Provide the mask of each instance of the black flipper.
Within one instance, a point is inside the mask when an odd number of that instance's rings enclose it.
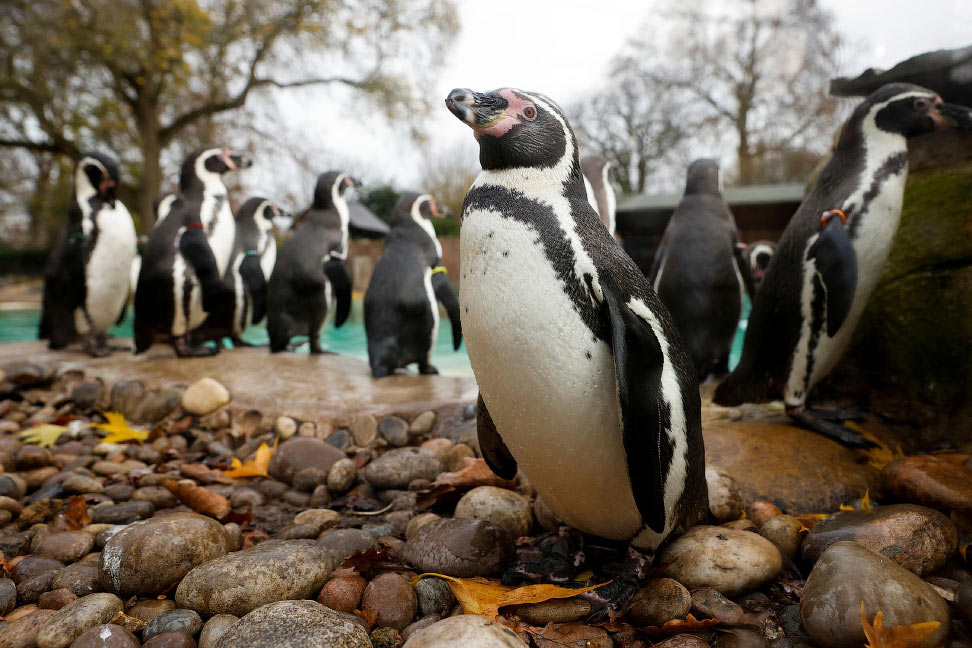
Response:
[[[813,259],[818,274],[826,290],[827,316],[827,334],[832,337],[835,335],[846,318],[852,306],[858,277],[856,255],[847,231],[839,218],[832,218],[808,251],[808,258]]]
[[[352,281],[344,261],[334,258],[330,258],[324,263],[323,270],[331,284],[336,303],[335,319],[334,321],[335,327],[340,327],[347,319],[350,313],[352,294]]]
[[[649,323],[631,311],[618,295],[602,282],[601,286],[610,321],[622,421],[622,437],[629,477],[636,505],[645,523],[655,532],[662,533],[666,525],[665,494],[665,483],[671,460],[673,445],[662,427],[662,419],[670,416],[662,411],[659,402],[664,357],[659,343]]]
[[[432,275],[432,286],[437,299],[445,309],[449,318],[452,328],[452,337],[454,350],[458,350],[462,341],[462,337],[459,304],[457,296],[452,286],[445,273],[437,272]]]
[[[216,260],[203,229],[199,227],[190,227],[184,231],[180,238],[179,245],[179,251],[192,267],[201,286],[203,309],[207,312],[213,312],[218,309],[220,299],[224,291],[218,269]]]
[[[260,322],[266,314],[267,288],[267,282],[260,264],[260,257],[254,254],[245,256],[239,268],[240,275],[248,288],[252,304],[251,322]]]
[[[497,431],[480,393],[478,397],[476,412],[477,422],[477,431],[481,454],[492,471],[498,476],[504,479],[513,479],[517,472],[517,463]]]

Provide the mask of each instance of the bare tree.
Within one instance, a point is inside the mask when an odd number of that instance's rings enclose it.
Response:
[[[458,231],[458,225],[463,201],[472,183],[480,172],[475,148],[464,141],[462,145],[455,145],[444,150],[431,150],[427,152],[420,182],[421,189],[433,195],[439,204],[446,206],[451,213],[449,223],[435,223],[437,232],[446,235],[455,235]]]

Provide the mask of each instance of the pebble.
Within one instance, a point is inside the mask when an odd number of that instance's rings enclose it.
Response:
[[[732,625],[740,622],[745,613],[741,606],[727,598],[717,591],[709,587],[704,587],[691,590],[692,603],[690,612],[697,618],[715,618],[725,624]]]
[[[127,524],[151,517],[155,511],[155,506],[149,501],[131,501],[117,505],[97,506],[89,509],[89,514],[93,523],[104,524]]]
[[[210,518],[193,513],[175,513],[131,524],[112,536],[103,549],[100,566],[102,584],[108,589],[125,598],[132,596],[154,596],[180,580],[190,570],[196,566],[225,554],[231,549],[230,539],[218,522]]]
[[[967,623],[972,624],[972,577],[959,585],[955,592],[955,606],[961,618]]]
[[[972,511],[972,471],[964,466],[954,464],[931,455],[921,455],[908,457],[888,463],[881,472],[881,480],[883,492],[899,500],[929,506],[943,510]]]
[[[321,590],[317,598],[318,602],[332,609],[342,612],[349,613],[358,608],[363,594],[368,582],[356,573],[333,578],[327,582]]]
[[[739,518],[744,510],[744,504],[739,486],[735,479],[726,472],[708,465],[705,470],[705,476],[707,484],[710,511],[716,520],[723,522]]]
[[[52,558],[67,564],[74,563],[88,553],[93,548],[95,539],[90,533],[80,530],[55,533],[43,538],[37,547],[33,548],[34,553]]]
[[[409,426],[409,433],[413,435],[424,435],[429,433],[434,425],[436,418],[435,412],[431,411],[426,411],[419,414],[412,422]]]
[[[73,388],[70,397],[78,409],[85,410],[94,408],[102,397],[104,393],[104,383],[99,379],[86,379]]]
[[[103,492],[104,488],[101,482],[94,478],[85,475],[77,474],[72,474],[63,481],[61,485],[65,492],[78,494],[97,493]]]
[[[138,648],[142,645],[131,632],[119,625],[111,624],[100,624],[86,630],[71,644],[69,648]]]
[[[318,486],[326,483],[328,472],[316,467],[309,467],[296,472],[293,478],[293,484],[296,489],[300,491],[311,492]]]
[[[441,620],[441,616],[437,615],[431,615],[414,622],[405,628],[401,633],[402,640],[407,641],[414,633],[431,625]]]
[[[405,446],[408,442],[409,438],[409,424],[402,418],[395,416],[389,416],[382,419],[378,424],[378,432],[382,438],[386,440],[391,445],[397,447]]]
[[[330,504],[332,500],[331,495],[326,485],[318,485],[311,494],[308,502],[308,506],[319,508],[324,507]]]
[[[199,415],[209,414],[230,401],[230,393],[224,386],[214,379],[209,377],[204,377],[191,384],[182,394],[181,403],[184,410],[190,414]]]
[[[116,502],[121,502],[128,501],[134,493],[134,487],[124,483],[117,483],[106,486],[104,490],[104,495],[112,500]]]
[[[807,579],[800,602],[801,619],[806,632],[814,641],[829,648],[857,648],[865,643],[861,621],[861,606],[863,601],[867,619],[872,620],[878,610],[882,611],[884,626],[904,625],[928,621],[939,621],[942,625],[915,648],[930,648],[943,645],[949,630],[949,606],[934,589],[914,574],[885,557],[853,542],[838,542],[822,553]]]
[[[122,611],[124,606],[120,598],[112,594],[104,593],[96,593],[77,599],[56,612],[38,634],[35,640],[37,648],[64,648],[68,646],[85,631],[97,625],[109,623],[117,613]]]
[[[151,619],[143,631],[142,636],[143,642],[163,633],[178,632],[193,636],[201,630],[203,623],[199,614],[192,609],[174,609],[162,612]]]
[[[235,648],[241,646],[252,648],[373,648],[367,632],[357,623],[314,601],[281,601],[268,604],[249,613],[228,629],[216,644],[214,648]]]
[[[358,473],[358,469],[354,461],[348,458],[342,458],[335,462],[328,473],[326,484],[329,491],[336,493],[343,493],[350,489],[357,479]]]
[[[632,599],[628,614],[633,621],[640,626],[660,626],[671,620],[684,618],[690,611],[692,603],[692,598],[688,590],[678,582],[670,578],[660,578],[652,581],[637,592]]]
[[[341,517],[339,513],[330,509],[308,509],[297,514],[294,519],[294,524],[312,524],[317,530],[318,535],[323,530],[335,527],[340,523]]]
[[[525,498],[511,490],[490,486],[479,486],[466,493],[459,501],[455,508],[454,518],[469,518],[489,521],[504,527],[515,538],[528,535],[533,525],[533,520],[530,502]]]
[[[135,418],[135,415],[144,397],[144,387],[141,382],[133,380],[118,381],[112,388],[110,394],[111,406],[111,410],[122,413],[126,419],[131,420]]]
[[[58,588],[44,593],[39,596],[37,602],[38,608],[43,609],[59,610],[65,606],[78,598],[70,589],[64,588]]]
[[[0,617],[4,617],[12,611],[16,605],[16,600],[17,592],[15,583],[11,580],[7,578],[0,578]]]
[[[104,460],[100,460],[91,465],[91,469],[93,473],[103,476],[109,476],[122,473],[127,472],[125,468],[120,463]]]
[[[432,521],[441,519],[441,516],[430,512],[421,513],[409,519],[406,527],[405,536],[406,540],[414,536],[422,526]]]
[[[345,458],[345,453],[326,442],[314,438],[304,437],[293,437],[287,441],[281,444],[271,457],[268,469],[270,475],[289,484],[297,473],[306,468],[313,467],[328,472],[339,459]]]
[[[265,604],[285,599],[300,599],[312,596],[322,588],[330,573],[329,553],[314,542],[301,540],[270,540],[241,551],[216,558],[189,571],[176,590],[175,599],[179,606],[192,609],[206,615],[225,613],[241,616]]]
[[[819,522],[812,528],[803,545],[803,558],[809,564],[814,564],[826,549],[838,542],[852,541],[883,555],[919,576],[932,572],[940,568],[955,551],[958,541],[957,531],[954,523],[942,513],[926,507],[908,504],[896,504],[871,509],[839,512]]]
[[[653,645],[657,648],[708,648],[708,644],[702,639],[694,635],[688,634],[678,634]]]
[[[274,429],[277,434],[282,440],[286,440],[294,436],[297,431],[297,423],[293,418],[286,416],[280,416],[275,419],[274,425]]]
[[[803,540],[804,528],[801,522],[793,516],[783,514],[772,518],[760,527],[759,534],[772,542],[780,552],[782,557],[788,561],[793,561],[800,548]]]
[[[443,470],[442,462],[432,453],[427,450],[413,447],[391,449],[367,465],[364,470],[364,478],[376,489],[405,489],[413,479],[425,479],[434,480]]]
[[[38,610],[31,614],[14,619],[8,619],[8,623],[0,627],[0,648],[35,648],[37,635],[57,612],[50,610]]]
[[[133,418],[137,421],[152,423],[159,421],[175,411],[181,403],[184,390],[180,387],[173,387],[164,391],[154,390],[146,394]]]
[[[193,638],[181,632],[167,632],[155,636],[143,644],[143,648],[197,648],[196,643]]]
[[[331,557],[332,569],[336,569],[343,561],[358,551],[365,551],[378,546],[373,535],[363,529],[334,529],[319,538],[317,544],[329,552]]]
[[[553,599],[535,604],[514,606],[512,611],[524,621],[539,627],[543,627],[550,623],[565,623],[578,620],[590,613],[591,604],[584,599],[573,598],[569,599]]]
[[[377,626],[393,628],[400,631],[412,622],[417,610],[417,599],[416,594],[409,582],[398,573],[388,572],[378,576],[369,583],[364,591],[361,602],[363,611],[370,611],[376,615]]]
[[[170,599],[150,599],[144,601],[138,602],[127,611],[127,615],[141,620],[147,623],[151,622],[156,616],[176,608],[176,602]]]
[[[31,555],[22,559],[10,570],[11,578],[18,585],[26,580],[44,573],[58,570],[64,567],[64,564],[53,558],[41,556]]]
[[[477,615],[460,615],[441,620],[428,627],[411,634],[403,648],[455,648],[459,645],[463,648],[529,648],[511,629],[499,623]]]
[[[94,593],[104,591],[100,581],[100,571],[97,563],[76,563],[76,564],[65,567],[56,572],[51,583],[51,588],[55,589],[66,588],[73,592],[76,596],[81,597]]]
[[[199,648],[212,648],[217,644],[219,640],[229,629],[234,624],[239,620],[236,616],[228,614],[220,614],[212,617],[205,623],[201,632],[198,644]]]
[[[737,628],[718,635],[712,644],[713,648],[766,648],[767,644],[766,640],[760,635],[748,630]]]
[[[41,594],[51,589],[51,583],[56,572],[52,570],[32,577],[18,583],[17,588],[19,603],[35,603]]]
[[[374,416],[370,414],[365,414],[356,417],[353,421],[350,429],[352,438],[356,446],[364,448],[368,446],[376,440],[378,432],[378,423]]]
[[[512,536],[503,528],[490,522],[470,519],[441,519],[429,522],[420,528],[414,536],[407,540],[402,552],[402,558],[422,571],[440,573],[457,577],[487,576],[495,574],[512,559],[514,551]]]
[[[687,587],[699,587],[708,586],[730,596],[752,590],[774,579],[782,569],[782,559],[779,551],[772,542],[754,533],[721,527],[705,526],[695,526],[670,544],[661,554],[660,563],[668,565],[665,573]]]
[[[20,498],[25,494],[26,488],[26,484],[20,485],[17,482],[11,475],[0,475],[0,495],[16,500]]]
[[[179,501],[172,492],[166,488],[159,486],[144,486],[135,490],[130,498],[133,500],[150,502],[158,509],[172,508],[179,505]]]
[[[266,501],[266,496],[259,491],[248,487],[236,487],[230,494],[230,503],[233,508],[242,508],[247,507],[251,508],[264,505]]]

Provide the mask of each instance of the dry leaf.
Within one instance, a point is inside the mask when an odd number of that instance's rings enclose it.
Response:
[[[79,530],[91,522],[91,518],[88,512],[86,502],[84,496],[80,495],[75,495],[67,499],[64,512],[65,517],[67,521],[69,530]]]
[[[209,484],[216,483],[229,484],[233,483],[231,479],[225,475],[222,471],[211,468],[202,464],[190,463],[185,463],[180,466],[179,471],[182,476],[201,482]]]
[[[436,577],[446,580],[466,614],[475,614],[495,620],[499,613],[499,608],[510,605],[537,603],[553,599],[570,598],[593,590],[607,583],[588,587],[574,589],[545,584],[516,587],[502,585],[498,580],[490,580],[480,577],[464,579],[452,577],[436,573],[426,573],[415,577],[413,583],[424,577]]]
[[[867,641],[867,648],[912,648],[920,643],[942,625],[937,621],[931,621],[914,624],[888,627],[883,627],[883,611],[877,611],[873,621],[873,625],[868,622],[866,615],[864,602],[861,601],[861,617],[862,625]]]
[[[124,628],[130,632],[136,634],[144,630],[148,624],[144,621],[136,617],[130,616],[121,611],[120,611],[108,622],[111,624],[118,625]]]
[[[854,506],[841,504],[839,508],[840,511],[867,510],[871,509],[869,498],[869,489],[866,489],[864,494],[860,501],[860,505],[857,509]]]
[[[367,624],[369,628],[374,627],[377,623],[377,611],[367,608],[362,609],[353,610],[353,614],[359,618]]]
[[[557,624],[551,623],[541,629],[531,627],[527,631],[534,636],[539,648],[575,648],[579,646],[585,646],[604,645],[604,642],[610,643],[610,639],[606,630],[601,627],[589,626],[576,622],[577,623]]]
[[[698,620],[692,614],[688,614],[684,620],[678,619],[674,619],[665,623],[661,626],[650,626],[637,629],[649,635],[663,635],[696,632],[720,623],[719,619],[715,618]]]
[[[273,448],[269,448],[265,442],[260,445],[255,454],[254,458],[242,463],[237,458],[233,457],[231,469],[224,472],[225,476],[233,478],[250,477],[260,476],[267,477],[270,460],[277,447],[276,440]]]
[[[68,430],[66,426],[47,424],[42,424],[22,432],[18,437],[25,443],[34,444],[42,448],[51,448],[64,432]]]
[[[115,412],[108,412],[103,414],[108,423],[96,424],[93,427],[109,432],[101,441],[105,443],[121,443],[133,440],[141,444],[148,439],[149,431],[138,431],[133,429],[127,425],[123,414]]]
[[[479,458],[475,459],[467,458],[465,467],[458,471],[440,474],[428,488],[416,492],[417,504],[420,508],[427,508],[445,501],[458,499],[458,492],[485,485],[506,488],[513,488],[516,484],[515,480],[505,480],[494,474],[483,459]]]
[[[219,519],[223,519],[230,513],[231,509],[229,501],[221,495],[187,480],[177,481],[173,479],[167,479],[162,481],[162,485],[175,495],[181,502],[195,511]]]

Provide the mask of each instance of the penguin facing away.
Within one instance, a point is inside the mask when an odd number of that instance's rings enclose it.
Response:
[[[223,287],[222,280],[229,263],[235,237],[235,224],[221,176],[227,172],[250,166],[250,162],[239,155],[222,148],[202,148],[191,153],[183,163],[180,174],[179,193],[173,198],[167,197],[160,202],[168,208],[157,223],[150,234],[143,254],[135,297],[134,333],[137,353],[145,352],[154,342],[169,341],[179,357],[211,355],[219,349],[191,344],[188,335],[205,321],[206,315],[233,298]]]
[[[718,163],[711,159],[698,159],[688,167],[685,194],[668,223],[649,273],[649,281],[671,315],[692,358],[699,381],[703,381],[710,373],[723,374],[728,373],[728,356],[743,305],[743,292],[752,293],[752,282],[749,270],[739,252],[739,237],[733,216],[721,195]]]
[[[945,105],[934,92],[912,84],[887,84],[858,105],[842,129],[833,154],[810,193],[787,225],[756,295],[745,336],[741,362],[717,388],[713,401],[728,406],[783,397],[788,414],[800,425],[852,447],[865,447],[872,444],[857,432],[839,424],[839,414],[806,408],[808,392],[832,370],[846,349],[890,251],[899,222],[908,167],[907,138],[950,125],[954,114],[969,113],[968,108]]]
[[[332,296],[336,301],[335,326],[340,327],[350,314],[352,282],[345,263],[349,245],[349,212],[345,193],[356,184],[348,174],[338,171],[330,171],[319,176],[315,189],[312,206],[298,218],[293,227],[293,233],[282,247],[269,281],[268,306],[268,329],[271,351],[276,352],[286,349],[292,336],[308,335],[311,354],[323,353],[320,338]]]
[[[442,216],[432,195],[411,192],[401,195],[394,211],[394,224],[386,240],[382,255],[375,267],[364,298],[364,323],[368,341],[369,361],[374,378],[383,377],[416,362],[421,374],[434,374],[439,372],[429,361],[437,339],[439,322],[439,301],[445,307],[452,326],[454,349],[458,349],[462,339],[458,300],[442,265],[442,249],[429,219]]]
[[[276,241],[273,234],[273,221],[281,217],[281,211],[271,200],[260,197],[251,197],[241,205],[235,217],[236,227],[234,247],[229,267],[223,279],[224,288],[233,294],[232,301],[227,300],[218,311],[209,313],[203,325],[192,333],[193,341],[197,343],[210,340],[220,343],[224,337],[230,337],[235,346],[248,346],[241,338],[243,332],[248,326],[258,324],[266,317],[267,303],[267,287],[276,259]]]
[[[754,288],[758,290],[762,282],[763,277],[776,250],[776,244],[767,240],[760,240],[746,245],[742,252],[744,258],[750,269],[753,278]]]
[[[80,337],[84,348],[92,356],[106,356],[116,349],[107,344],[108,330],[123,318],[130,291],[130,271],[137,252],[135,227],[130,214],[124,204],[116,198],[116,188],[119,181],[118,164],[114,158],[99,152],[86,152],[81,155],[74,172],[74,192],[68,214],[68,222],[49,259],[46,267],[39,338],[48,339],[50,348],[61,349]]]
[[[616,238],[616,196],[613,186],[610,181],[609,174],[613,164],[601,155],[588,155],[580,158],[580,165],[583,174],[589,202],[595,209],[600,219],[611,235]]]
[[[574,135],[560,108],[543,95],[506,88],[486,93],[456,88],[445,99],[449,110],[472,129],[479,144],[482,170],[464,200],[461,234],[461,321],[470,359],[480,390],[477,427],[484,457],[497,475],[511,478],[520,467],[547,504],[568,523],[585,532],[606,538],[631,541],[638,548],[655,549],[668,534],[697,522],[708,512],[699,395],[694,371],[671,318],[636,265],[610,235],[587,200]]]

